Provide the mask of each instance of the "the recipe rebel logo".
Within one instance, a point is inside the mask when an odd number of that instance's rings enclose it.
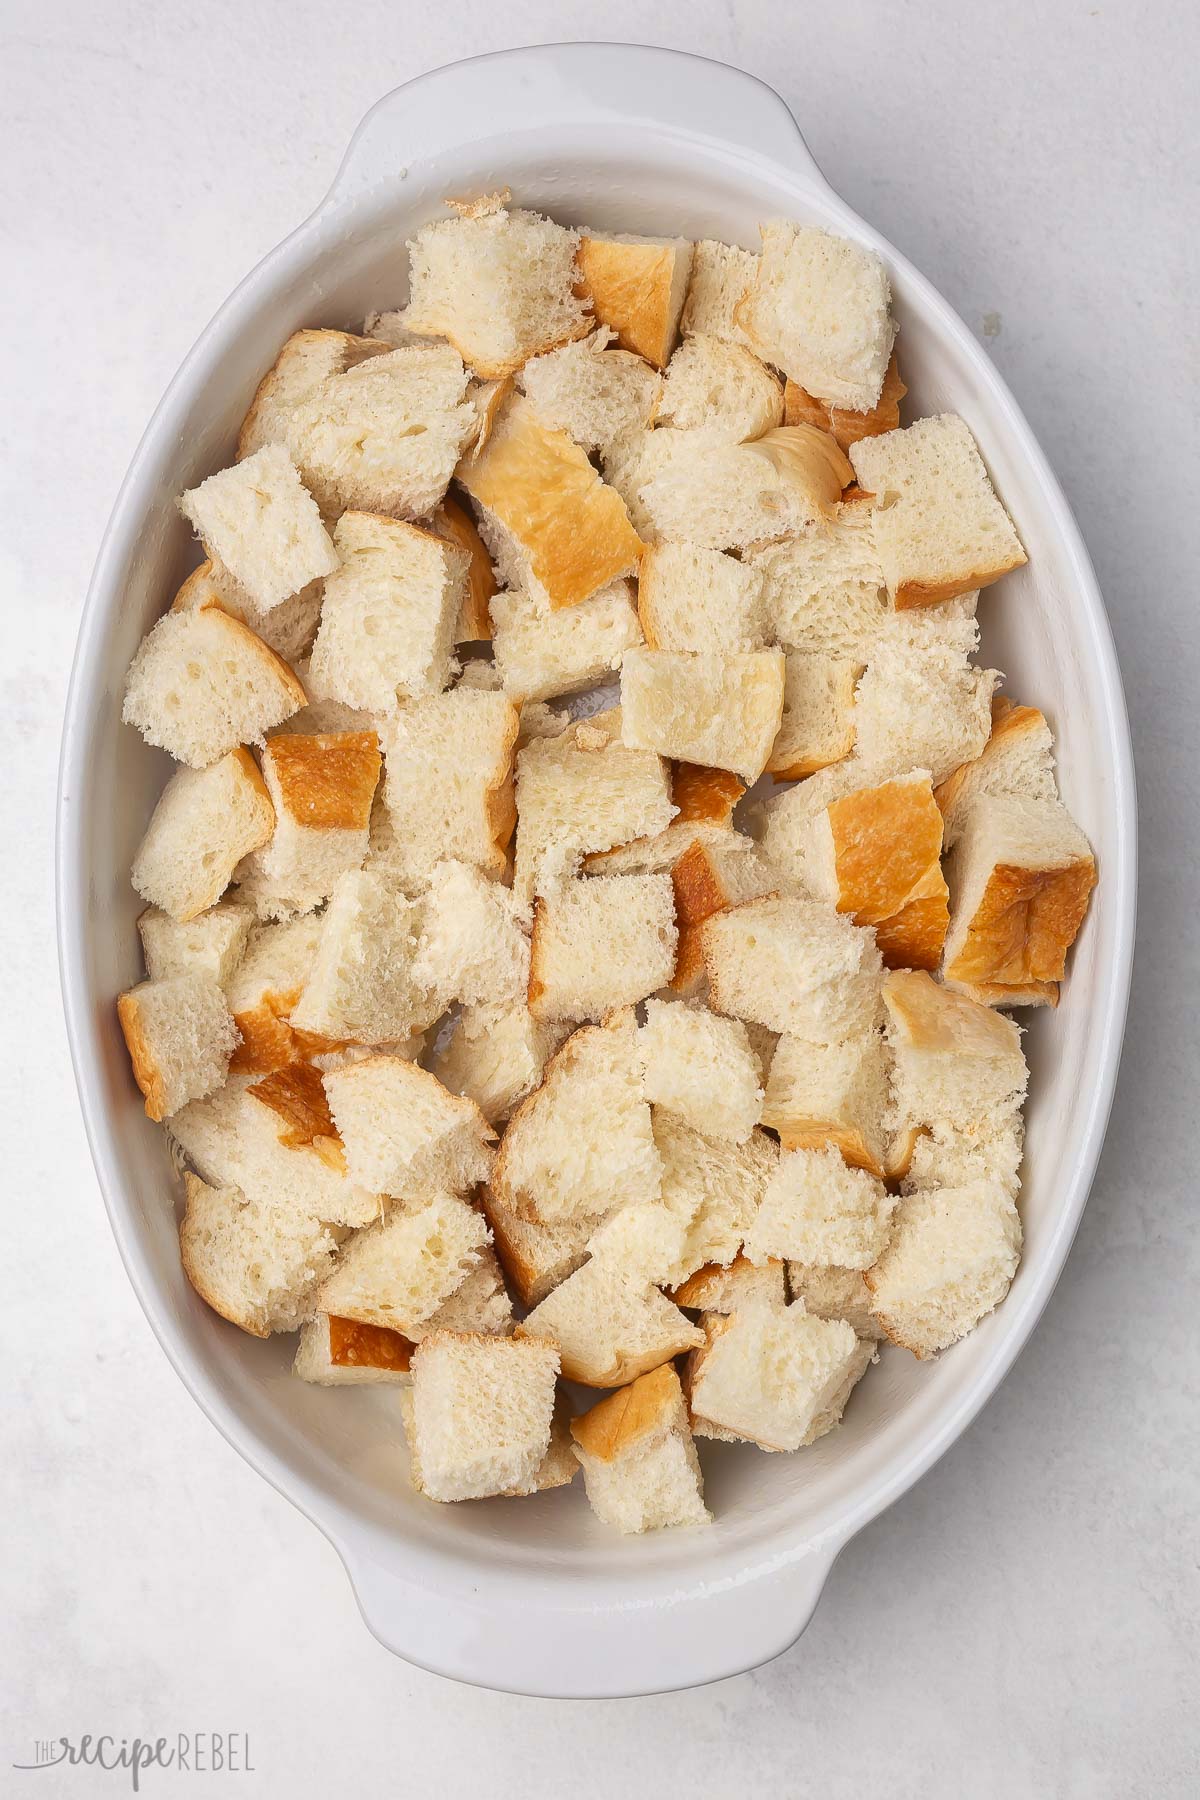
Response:
[[[171,1737],[161,1736],[151,1740],[88,1734],[73,1739],[66,1736],[35,1740],[33,1761],[11,1763],[14,1771],[33,1772],[55,1767],[78,1767],[127,1774],[133,1793],[141,1792],[141,1777],[147,1770],[160,1769],[211,1775],[255,1773],[248,1733],[226,1732],[178,1733]]]

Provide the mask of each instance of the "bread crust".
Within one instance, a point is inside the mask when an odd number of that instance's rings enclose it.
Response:
[[[942,816],[929,783],[909,780],[893,781],[855,792],[830,804],[827,815],[834,853],[837,889],[835,902],[838,912],[849,914],[857,925],[874,925],[878,946],[888,968],[935,969],[939,964],[949,923],[949,891],[941,870]]]
[[[884,1005],[892,1026],[904,1047],[917,1052],[954,1053],[978,1057],[1020,1057],[1019,1035],[1012,1022],[1000,1018],[984,1007],[936,982],[928,972],[896,971],[885,977],[883,987]]]
[[[358,733],[280,734],[267,739],[267,751],[279,789],[282,808],[297,824],[312,829],[368,829],[372,803],[382,764],[378,735],[373,730]]]
[[[900,376],[895,351],[893,347],[878,402],[868,413],[857,413],[833,406],[816,399],[789,377],[784,387],[784,423],[788,425],[804,423],[813,425],[831,434],[844,451],[864,437],[883,434],[900,426],[900,402],[908,391]]]
[[[435,529],[467,552],[470,559],[467,581],[467,590],[455,635],[456,642],[490,641],[493,633],[489,601],[498,590],[491,561],[473,520],[465,508],[448,493],[434,519]]]
[[[1028,560],[1023,551],[1020,556],[1004,560],[998,564],[977,566],[958,577],[938,582],[913,579],[901,583],[896,589],[893,602],[896,611],[910,610],[936,605],[990,585],[1012,570],[1025,564]]]
[[[578,274],[577,293],[591,301],[595,319],[616,332],[619,347],[639,354],[659,371],[666,366],[678,334],[679,308],[671,308],[672,291],[675,286],[676,260],[683,252],[675,245],[621,243],[585,236],[580,238],[576,259]]]
[[[205,1191],[208,1185],[190,1171],[184,1173],[185,1209],[179,1228],[180,1261],[187,1280],[201,1300],[216,1314],[256,1338],[265,1339],[271,1335],[269,1327],[260,1323],[248,1312],[230,1309],[207,1282],[202,1259],[197,1255],[192,1236],[191,1211],[192,1200],[197,1191]]]
[[[1039,709],[1017,704],[1002,694],[994,694],[991,705],[992,726],[988,742],[978,759],[960,765],[934,789],[934,797],[945,816],[958,801],[969,778],[969,772],[1014,739],[1029,734],[1035,734],[1046,728],[1046,719]]]
[[[338,373],[374,356],[386,353],[392,347],[383,341],[331,329],[301,329],[287,340],[273,365],[261,379],[239,430],[236,458],[239,463],[261,446],[258,433],[264,412],[274,398],[276,388],[286,379],[289,364],[321,340],[327,340],[332,351],[335,339],[341,353],[333,372]]]
[[[283,1121],[277,1135],[285,1148],[310,1148],[328,1165],[344,1175],[346,1168],[343,1146],[332,1117],[320,1072],[308,1062],[291,1062],[252,1085],[247,1091]]]
[[[742,446],[770,463],[779,475],[806,496],[819,513],[828,516],[840,501],[844,489],[854,482],[854,472],[843,451],[828,431],[807,423],[800,423],[792,426],[781,426]]]
[[[609,1396],[570,1422],[571,1437],[585,1453],[599,1461],[611,1463],[637,1443],[669,1426],[673,1415],[683,1404],[683,1394],[674,1366],[668,1362],[635,1379],[630,1385]]]
[[[671,799],[677,810],[675,822],[707,822],[724,825],[729,824],[735,807],[746,791],[746,784],[733,772],[677,761],[671,769]]]
[[[161,1122],[166,1115],[166,1091],[165,1082],[153,1054],[145,1031],[140,1002],[135,989],[120,994],[117,1003],[118,1017],[129,1054],[135,1080],[144,1097],[146,1115],[155,1122]]]
[[[406,1373],[416,1346],[400,1333],[390,1328],[371,1325],[335,1315],[327,1315],[330,1363],[336,1367],[361,1367]]]
[[[818,1151],[835,1147],[849,1167],[861,1169],[881,1179],[885,1177],[885,1167],[869,1148],[860,1130],[837,1122],[817,1119],[797,1119],[774,1125],[784,1150],[806,1149]]]
[[[1065,973],[1066,956],[1080,928],[1097,878],[1094,857],[1077,858],[1059,867],[1031,869],[1010,863],[997,863],[991,871],[981,900],[968,926],[964,942],[945,972],[945,979],[1009,991],[1029,989],[1030,985],[1057,982]],[[1009,999],[1008,1004],[1038,1003]],[[1034,990],[1044,999],[1040,985]]]

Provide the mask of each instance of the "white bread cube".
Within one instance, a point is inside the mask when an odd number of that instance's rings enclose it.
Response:
[[[805,874],[811,891],[862,926],[872,926],[884,961],[890,968],[935,969],[940,963],[949,920],[947,884],[941,868],[942,820],[927,770],[915,769],[902,778],[860,788],[830,803],[813,823]]]
[[[675,967],[677,937],[672,879],[665,873],[589,877],[561,882],[535,903],[527,1003],[535,1019],[576,1023],[597,1019],[620,1007],[635,1004],[669,983]]]
[[[570,608],[555,610],[540,595],[516,590],[495,594],[491,604],[495,661],[506,694],[519,704],[573,694],[608,680],[620,668],[626,651],[644,641],[630,583],[621,579]]]
[[[415,1346],[399,1332],[320,1312],[302,1326],[292,1373],[313,1384],[329,1386],[362,1385],[407,1385],[411,1380],[409,1368]]]
[[[778,649],[728,655],[635,649],[627,651],[622,666],[622,739],[627,745],[691,763],[730,770],[752,784],[765,769],[782,718],[785,658]]]
[[[549,1223],[525,1219],[489,1190],[482,1191],[481,1206],[492,1232],[496,1253],[521,1306],[530,1312],[550,1293],[585,1263],[596,1220],[589,1217],[560,1219]]]
[[[847,1039],[821,1045],[782,1035],[774,1049],[762,1110],[762,1123],[777,1132],[784,1149],[817,1149],[833,1145],[849,1166],[864,1169],[881,1178],[885,1172],[888,1134],[884,1123],[889,1104],[888,1061],[883,1037],[874,1030]]]
[[[616,334],[602,326],[585,338],[530,360],[517,375],[517,382],[543,425],[566,433],[587,453],[601,451],[627,430],[649,427],[663,386],[659,375],[637,353],[609,346]]]
[[[310,681],[316,693],[356,708],[383,713],[394,709],[399,697],[439,692],[449,684],[455,630],[464,600],[470,563],[468,552],[433,532],[400,520],[359,512],[345,512],[334,527],[334,541],[343,562],[326,581],[320,624],[310,663]]]
[[[832,1043],[872,1028],[879,1018],[882,963],[872,935],[814,903],[794,898],[769,897],[741,904],[714,915],[703,924],[700,935],[713,1009],[816,1043]]]
[[[613,330],[622,349],[639,354],[656,369],[665,368],[675,343],[691,270],[693,246],[685,239],[583,233],[578,243],[576,279],[580,293],[590,302],[596,320]]]
[[[750,350],[701,333],[686,337],[670,358],[656,415],[656,424],[683,430],[700,431],[716,441],[734,443],[755,439],[783,423],[783,384]]]
[[[695,244],[690,280],[681,320],[681,329],[685,336],[703,334],[727,342],[749,347],[748,339],[735,317],[736,307],[755,282],[759,259],[756,253],[713,240],[702,240]]]
[[[922,419],[907,428],[864,439],[851,447],[850,458],[861,486],[876,496],[873,517],[876,542],[891,599],[898,610],[932,605],[987,586],[1027,560],[1010,518],[995,493],[971,432],[959,415],[949,413]]]
[[[193,972],[159,980],[147,980],[118,996],[118,1017],[131,1059],[134,1076],[144,1097],[148,1117],[159,1122],[193,1100],[202,1098],[223,1083],[239,1036],[223,992],[212,974]]]
[[[368,1045],[386,1044],[428,1027],[443,1009],[417,965],[421,911],[390,879],[370,871],[351,870],[338,877],[320,923],[320,934],[303,989],[289,1011],[289,1023],[294,1030],[337,1041]]]
[[[315,1311],[317,1292],[336,1255],[336,1237],[325,1224],[297,1212],[293,1206],[263,1197],[250,1199],[234,1186],[210,1187],[194,1175],[185,1174],[186,1209],[180,1227],[180,1252],[184,1273],[199,1297],[220,1316],[257,1338],[298,1329]]]
[[[654,1110],[654,1139],[662,1164],[661,1204],[685,1223],[686,1231],[676,1270],[668,1277],[676,1284],[708,1264],[729,1265],[736,1257],[757,1213],[778,1158],[778,1145],[765,1133],[756,1129],[742,1145],[706,1136],[666,1109]]]
[[[383,355],[389,346],[372,338],[329,329],[302,329],[287,339],[275,362],[260,382],[240,430],[237,454],[241,462],[266,445],[287,443],[287,423],[294,408],[319,390],[327,380],[372,357]]]
[[[270,840],[239,875],[244,895],[252,901],[262,918],[279,918],[310,911],[330,895],[340,874],[360,867],[368,850],[371,807],[381,768],[379,741],[375,731],[347,733],[279,734],[267,740],[262,759],[263,773],[275,814],[275,829]]]
[[[885,1250],[898,1201],[875,1175],[846,1165],[837,1149],[831,1148],[787,1150],[782,1152],[745,1239],[744,1253],[755,1264],[779,1257],[807,1264],[830,1264],[852,1269],[868,1269]]]
[[[254,920],[251,908],[232,902],[221,902],[190,920],[179,923],[155,906],[145,909],[137,922],[148,979],[159,981],[186,974],[209,974],[221,988],[226,988],[245,949]]]
[[[981,1136],[1012,1123],[1020,1113],[1029,1078],[1017,1024],[972,999],[938,984],[927,973],[899,971],[888,975],[883,986],[888,1042],[893,1061],[893,1127],[917,1126],[966,1131]]]
[[[179,922],[187,922],[214,905],[221,897],[241,859],[267,843],[275,827],[275,813],[267,788],[250,753],[240,747],[203,770],[179,769],[168,782],[157,803],[131,869],[131,880],[136,892]]]
[[[631,1012],[615,1014],[604,1024],[576,1030],[547,1065],[542,1085],[522,1103],[510,1120],[494,1165],[491,1188],[499,1200],[525,1217],[546,1222],[607,1213],[618,1196],[628,1203],[659,1199],[662,1163],[655,1145],[649,1106],[643,1097],[635,1021]]]
[[[172,601],[171,612],[196,611],[215,606],[250,628],[261,641],[293,667],[309,653],[319,620],[324,588],[323,579],[317,579],[286,600],[264,611],[226,569],[207,558],[183,583]]]
[[[539,1471],[549,1451],[559,1361],[552,1347],[540,1342],[439,1330],[424,1340],[413,1357],[409,1435],[415,1484],[430,1499],[447,1502],[535,1491]]]
[[[992,700],[991,734],[978,758],[961,765],[937,787],[935,797],[943,815],[945,849],[950,850],[958,840],[975,799],[986,794],[1022,795],[1043,802],[1057,798],[1052,734],[1043,714],[1036,708],[1018,705],[998,694]]]
[[[127,675],[122,717],[140,731],[148,743],[164,748],[178,761],[202,769],[243,744],[255,742],[306,703],[305,689],[286,663],[245,625],[215,605],[166,613],[142,642]]]
[[[762,253],[753,284],[734,313],[756,351],[819,400],[864,413],[879,401],[896,331],[890,315],[890,286],[884,265],[873,251],[820,229],[775,219],[761,225]]]
[[[856,732],[854,704],[856,686],[863,669],[860,663],[825,656],[790,651],[786,655],[782,717],[766,767],[779,780],[800,780],[849,756],[854,751]]]
[[[809,1314],[822,1319],[843,1320],[852,1327],[861,1341],[876,1342],[884,1336],[882,1328],[870,1310],[872,1297],[863,1271],[846,1269],[833,1265],[813,1265],[791,1262],[787,1266],[788,1284],[794,1302],[801,1302]]]
[[[703,1496],[703,1482],[680,1381],[673,1367],[665,1365],[638,1378],[570,1423],[589,1503],[599,1519],[625,1533],[710,1522]]]
[[[308,980],[321,936],[322,920],[311,914],[291,921],[254,926],[226,988],[228,1001],[241,1037],[231,1065],[236,1072],[268,1073],[302,1057],[308,1050],[287,1021]]]
[[[460,465],[457,478],[475,503],[481,533],[505,586],[540,594],[552,608],[573,606],[610,586],[617,579],[636,572],[643,546],[619,493],[600,479],[584,452],[570,437],[543,424],[525,400],[507,406],[483,449]]]
[[[202,540],[208,556],[223,565],[262,611],[271,610],[318,578],[332,574],[339,559],[313,499],[284,447],[270,444],[232,467],[217,473],[180,497],[179,507]]]
[[[836,800],[871,784],[874,776],[855,755],[822,769],[808,778],[763,802],[753,819],[763,864],[774,873],[776,888],[812,899],[817,897],[824,877],[815,865],[819,828],[824,810]]]
[[[896,352],[893,346],[878,401],[867,411],[850,410],[816,398],[791,378],[786,379],[784,391],[784,423],[809,423],[829,432],[844,450],[864,437],[875,436],[897,429],[900,424],[900,403],[908,391],[899,373]]]
[[[920,768],[928,771],[935,786],[946,779],[961,763],[979,756],[990,734],[992,693],[998,676],[995,671],[977,667],[956,653],[932,657],[925,649],[885,639],[877,643],[855,693],[856,755],[864,769],[880,781]]]
[[[539,1085],[546,1064],[565,1038],[567,1028],[535,1021],[523,997],[515,1003],[463,1007],[449,1039],[433,1058],[429,1067],[449,1091],[473,1099],[490,1123],[497,1124],[507,1119],[518,1104]]]
[[[401,320],[408,330],[425,337],[446,338],[476,373],[491,379],[513,374],[530,358],[588,333],[594,321],[573,288],[579,235],[534,212],[500,205],[425,225],[408,244],[410,259],[410,298]]]
[[[786,1307],[750,1305],[727,1315],[707,1315],[703,1321],[706,1342],[689,1364],[689,1401],[696,1435],[732,1435],[773,1451],[792,1451],[813,1442],[838,1422],[851,1387],[870,1362],[851,1327],[843,1321],[826,1321],[807,1314],[802,1302]]]
[[[490,558],[471,513],[449,492],[431,521],[432,529],[466,554],[468,559],[467,580],[452,638],[456,645],[490,640],[492,636],[490,604],[498,586]]]
[[[478,414],[468,394],[468,378],[459,354],[448,345],[416,344],[376,356],[331,377],[288,414],[280,435],[324,516],[332,520],[348,509],[412,519],[424,518],[441,504],[461,453],[479,429]]]
[[[393,831],[383,865],[404,881],[425,881],[437,863],[448,857],[472,864],[494,879],[505,873],[507,845],[515,822],[512,773],[518,718],[517,708],[502,694],[460,689],[410,702],[381,723],[386,772],[382,794]]]
[[[703,1008],[649,998],[639,1041],[643,1066],[643,1091],[653,1106],[666,1109],[709,1136],[744,1144],[758,1121],[763,1101],[758,1064],[743,1025],[737,1020],[718,1017]]]
[[[530,943],[518,920],[518,908],[509,889],[489,880],[470,864],[448,859],[435,866],[421,904],[421,928],[412,971],[418,984],[433,995],[437,1011],[442,1011],[454,1000],[466,1005],[514,1006],[524,997],[529,980]]]
[[[558,1393],[552,1416],[548,1449],[532,1478],[521,1486],[504,1489],[500,1497],[515,1498],[569,1485],[579,1473],[579,1465],[575,1457],[569,1430],[570,1410],[564,1394]],[[409,1478],[415,1490],[429,1498],[434,1498],[425,1487],[418,1446],[415,1438],[413,1393],[411,1385],[398,1392],[400,1417],[409,1453]]]
[[[874,1314],[887,1337],[922,1359],[932,1356],[969,1332],[1005,1298],[1018,1265],[1022,1240],[1020,1219],[1013,1199],[997,1184],[979,1181],[963,1187],[921,1191],[903,1200],[892,1240],[879,1262],[866,1274]]]
[[[487,1227],[483,1217],[462,1199],[436,1191],[420,1203],[393,1207],[386,1217],[358,1232],[344,1244],[336,1265],[319,1290],[320,1309],[357,1321],[396,1330],[415,1343],[429,1322],[477,1263],[487,1242]]]
[[[745,784],[732,773],[679,762],[670,767],[670,798],[676,814],[665,830],[616,846],[611,850],[592,853],[583,858],[587,873],[656,873],[670,870],[682,855],[697,839],[706,841],[718,832],[728,835],[734,808],[745,792]]]
[[[655,1287],[631,1277],[605,1261],[593,1258],[558,1286],[515,1328],[517,1338],[544,1339],[558,1348],[564,1378],[594,1387],[613,1388],[626,1384],[702,1342],[702,1333]]]
[[[604,1217],[590,1238],[587,1246],[592,1262],[620,1273],[623,1278],[665,1287],[677,1282],[692,1267],[685,1257],[688,1227],[687,1216],[661,1202],[618,1205]]]
[[[512,1301],[506,1288],[502,1270],[494,1249],[488,1244],[479,1253],[480,1257],[420,1331],[422,1341],[433,1330],[481,1333],[491,1335],[510,1335],[514,1324]]]
[[[911,1150],[902,1174],[901,1189],[906,1194],[933,1188],[957,1188],[981,1181],[999,1186],[1015,1200],[1020,1192],[1020,1172],[1024,1143],[1024,1127],[1017,1100],[1012,1105],[980,1123],[959,1125],[954,1122],[941,1122],[913,1133]]]
[[[772,640],[799,652],[865,664],[887,617],[883,574],[875,544],[871,508],[862,502],[844,502],[795,535],[753,547],[746,556],[746,566],[760,577],[763,611]]]
[[[670,1296],[678,1306],[706,1312],[729,1313],[756,1303],[783,1306],[786,1302],[786,1269],[783,1261],[770,1259],[756,1265],[740,1252],[728,1266],[713,1264],[704,1265],[673,1291]]]
[[[761,577],[744,563],[724,553],[684,542],[664,542],[648,547],[642,559],[638,587],[638,611],[647,644],[651,649],[678,652],[740,653],[761,650],[766,642]]]
[[[1066,956],[1082,924],[1096,879],[1096,864],[1088,841],[1062,803],[1020,795],[984,795],[974,801],[946,866],[950,892],[950,922],[945,941],[943,977],[996,1004],[1056,1001],[1057,983],[1065,973]]]
[[[682,997],[694,998],[704,991],[707,981],[702,934],[703,923],[716,912],[778,891],[779,879],[762,858],[753,842],[738,832],[728,831],[693,842],[671,867],[680,944],[671,988]]]
[[[431,1073],[395,1056],[374,1055],[325,1074],[325,1087],[344,1147],[350,1179],[377,1192],[403,1196],[431,1189],[462,1193],[487,1177],[491,1164],[491,1128],[472,1101],[448,1093]]]

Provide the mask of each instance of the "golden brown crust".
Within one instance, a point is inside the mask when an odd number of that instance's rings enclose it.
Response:
[[[329,1353],[331,1364],[336,1367],[353,1367],[405,1372],[409,1369],[415,1346],[399,1332],[389,1328],[364,1323],[335,1315],[328,1315]]]
[[[854,482],[854,471],[841,448],[827,431],[804,423],[779,427],[742,446],[769,462],[779,475],[806,496],[821,513],[830,514],[842,497],[843,490]]]
[[[156,1122],[161,1122],[165,1116],[166,1098],[165,1084],[145,1034],[140,1002],[135,989],[120,994],[117,1003],[118,1017],[130,1057],[135,1080],[144,1097],[146,1114]]]
[[[344,1173],[345,1161],[341,1140],[332,1117],[320,1072],[309,1063],[292,1062],[252,1085],[248,1091],[282,1121],[283,1128],[278,1130],[279,1141],[284,1147],[296,1149],[311,1147],[324,1162]]]
[[[1019,1039],[1013,1024],[996,1016],[986,1006],[935,981],[929,973],[917,971],[894,971],[883,980],[883,1000],[893,1030],[903,1047],[919,1052],[951,1053],[979,1057],[1016,1056],[1019,1052]]]
[[[676,1305],[694,1310],[703,1310],[709,1307],[715,1291],[729,1278],[759,1273],[763,1265],[754,1265],[740,1251],[729,1265],[709,1264],[702,1266],[668,1295]],[[782,1260],[770,1257],[764,1266],[771,1268],[783,1268]]]
[[[342,372],[362,361],[386,352],[393,347],[382,341],[330,329],[304,329],[293,334],[284,345],[275,362],[260,381],[239,431],[236,460],[241,461],[259,447],[258,436],[261,415],[274,398],[276,389],[286,379],[289,363],[312,348],[314,340],[339,340],[340,366],[334,372]]]
[[[492,779],[485,784],[485,810],[489,831],[496,853],[493,869],[497,875],[503,873],[507,858],[506,853],[517,823],[514,774],[515,751],[520,729],[520,709],[510,704],[507,733],[502,748],[502,755]]]
[[[687,927],[696,926],[729,904],[729,894],[722,882],[718,867],[702,840],[692,843],[671,868],[671,877],[674,891],[677,923],[681,931]]]
[[[638,1442],[663,1428],[682,1400],[682,1392],[677,1374],[670,1363],[664,1363],[598,1403],[570,1424],[571,1435],[584,1452],[599,1461],[612,1462]]]
[[[784,388],[784,422],[789,425],[803,423],[810,424],[829,432],[844,451],[866,436],[879,435],[898,428],[900,421],[900,402],[908,391],[899,374],[895,350],[893,350],[884,378],[879,400],[869,412],[858,413],[834,407],[813,397],[789,377]]]
[[[671,799],[677,810],[675,822],[709,822],[724,825],[729,824],[734,808],[746,791],[746,784],[731,772],[677,761],[671,768]]]
[[[230,1065],[230,1073],[269,1073],[297,1060],[300,1054],[295,1035],[286,1021],[286,1015],[299,999],[301,988],[265,994],[255,1006],[234,1014],[234,1022],[241,1034],[241,1041],[235,1050]]]
[[[937,968],[949,923],[948,889],[940,866],[943,821],[929,782],[891,781],[832,802],[827,811],[833,846],[837,885],[836,910],[850,915],[856,924],[875,926],[878,945],[888,968]]]
[[[467,582],[467,590],[455,638],[460,642],[491,641],[493,629],[490,614],[490,599],[498,590],[491,561],[473,520],[465,508],[448,494],[434,520],[436,530],[468,552],[470,560]]]
[[[1053,1008],[1057,1007],[1059,996],[1059,985],[1055,980],[1019,984],[987,983],[963,984],[968,995],[989,1008],[1047,1005]]]
[[[171,611],[189,610],[209,604],[223,604],[214,578],[211,560],[207,559],[186,577],[171,603]]]
[[[1046,727],[1045,717],[1037,708],[1017,704],[1002,694],[994,694],[991,705],[991,733],[980,757],[960,765],[934,789],[934,796],[944,816],[956,804],[969,777],[969,771],[988,758],[998,747],[1028,731],[1036,732]]]
[[[373,730],[353,733],[283,734],[267,738],[266,751],[279,788],[281,806],[296,823],[312,829],[367,829],[381,765],[378,735]]]
[[[1066,955],[1082,923],[1096,879],[1096,862],[1089,855],[1056,868],[1030,868],[999,862],[993,868],[962,945],[945,971],[946,979],[978,985],[996,985],[1008,990],[1061,980],[1065,972]]]
[[[545,928],[546,902],[542,897],[536,897],[534,901],[532,926],[530,942],[530,970],[527,984],[526,1001],[530,1013],[538,1017],[537,1007],[547,989],[541,977],[542,955],[542,936]]]
[[[670,245],[620,243],[582,236],[577,253],[577,294],[591,302],[595,319],[615,331],[620,347],[637,353],[658,370],[666,367],[677,335],[677,318],[672,316],[671,299],[676,259],[682,252]]]
[[[669,985],[673,991],[685,997],[693,997],[703,985],[706,974],[701,935],[702,926],[697,925],[679,927],[675,969]]]
[[[918,1139],[925,1134],[925,1126],[909,1126],[896,1133],[889,1144],[885,1161],[884,1178],[891,1182],[898,1182],[906,1178],[910,1170]]]
[[[523,1253],[516,1239],[510,1233],[504,1213],[489,1190],[485,1188],[480,1197],[480,1207],[492,1232],[493,1246],[504,1273],[513,1288],[522,1307],[530,1311],[537,1302],[536,1296],[541,1272]]]
[[[1028,558],[1022,550],[1019,555],[1013,556],[998,564],[978,566],[958,577],[938,582],[913,579],[901,583],[896,589],[893,602],[895,610],[911,610],[936,605],[990,585],[1012,570],[1025,564]]]
[[[787,1150],[837,1148],[847,1166],[862,1169],[882,1179],[885,1174],[884,1167],[868,1146],[860,1130],[842,1123],[805,1118],[798,1118],[775,1123],[773,1127],[777,1132],[781,1146]]]

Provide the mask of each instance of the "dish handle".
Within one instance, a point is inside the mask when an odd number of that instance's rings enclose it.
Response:
[[[605,127],[622,134],[644,125],[700,143],[718,144],[787,168],[793,177],[825,195],[830,191],[787,105],[772,87],[742,70],[685,52],[645,46],[585,42],[507,50],[469,59],[424,74],[385,95],[363,119],[349,146],[329,198],[341,201],[376,193],[442,153],[521,132]]]

